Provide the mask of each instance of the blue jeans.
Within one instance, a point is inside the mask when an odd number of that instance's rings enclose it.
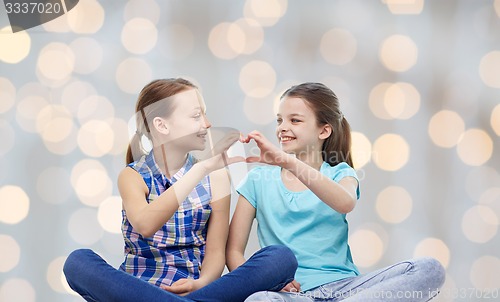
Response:
[[[352,302],[395,301],[429,301],[439,293],[439,289],[445,281],[445,271],[441,264],[436,260],[432,258],[425,257],[401,262],[368,274],[343,279],[330,283],[325,284],[316,288],[300,293],[291,293],[261,292],[252,295],[245,301],[292,301],[296,302],[329,301],[333,302],[340,301]]]
[[[252,294],[259,291],[278,291],[293,279],[297,266],[297,261],[291,250],[284,246],[275,245],[264,248],[257,252],[242,265],[235,270],[219,278],[208,285],[185,296],[180,296],[173,294],[123,271],[115,269],[90,249],[82,249],[73,251],[66,260],[63,270],[70,287],[88,301],[111,302],[115,301],[148,302],[160,301],[164,302],[207,301],[226,301],[230,302],[243,301]]]

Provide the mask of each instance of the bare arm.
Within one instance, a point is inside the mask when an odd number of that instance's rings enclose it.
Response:
[[[230,224],[228,241],[226,248],[226,263],[230,271],[234,270],[246,261],[244,254],[248,241],[251,229],[256,212],[255,208],[250,204],[246,198],[240,195],[238,201],[237,205]]]
[[[209,220],[205,251],[205,256],[203,262],[199,280],[201,287],[206,285],[212,282],[221,276],[225,266],[225,250],[229,228],[229,220],[230,202],[231,196],[229,175],[225,169],[221,169],[212,173],[210,178],[212,193],[212,212]]]

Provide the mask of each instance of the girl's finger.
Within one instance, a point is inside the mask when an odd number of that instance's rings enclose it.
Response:
[[[260,162],[261,160],[261,158],[259,157],[247,157],[246,160],[247,163],[251,163]]]

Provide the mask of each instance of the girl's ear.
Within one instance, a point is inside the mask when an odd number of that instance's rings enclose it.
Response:
[[[156,131],[162,134],[163,134],[167,135],[169,132],[169,127],[167,127],[167,123],[166,122],[163,118],[157,117],[156,116],[153,120],[153,126]]]
[[[321,130],[319,134],[319,139],[326,139],[332,134],[333,130],[331,126],[332,125],[326,124],[321,127]]]

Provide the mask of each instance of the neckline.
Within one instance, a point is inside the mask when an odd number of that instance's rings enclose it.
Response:
[[[290,194],[294,194],[296,195],[304,193],[311,190],[308,188],[307,188],[304,190],[297,191],[293,191],[287,188],[283,181],[281,174],[282,168],[278,166],[276,170],[278,174],[279,183],[282,188],[286,193]],[[324,160],[322,164],[321,163],[320,170],[318,171],[322,172],[324,168],[324,166],[326,162]]]

